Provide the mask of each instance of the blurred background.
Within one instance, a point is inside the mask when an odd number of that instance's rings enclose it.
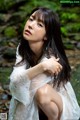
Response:
[[[71,82],[76,94],[76,96],[78,100],[79,106],[80,104],[80,2],[76,0],[76,2],[71,0],[69,0],[66,2],[67,0],[60,0],[62,1],[54,0],[0,0],[0,113],[4,112],[8,112],[9,108],[10,98],[11,100],[11,95],[9,89],[9,77],[12,71],[15,61],[15,56],[16,48],[20,40],[20,36],[22,35],[23,28],[28,16],[32,10],[34,8],[38,6],[44,6],[56,11],[59,15],[61,26],[62,37],[64,45],[65,51],[69,60],[72,70]]]

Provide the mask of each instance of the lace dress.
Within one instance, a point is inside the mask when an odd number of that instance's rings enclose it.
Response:
[[[10,76],[10,89],[12,96],[11,102],[10,103],[9,112],[9,116],[8,120],[39,120],[38,108],[36,103],[36,99],[35,101],[34,96],[38,88],[42,87],[44,84],[52,82],[53,79],[49,76],[45,75],[44,73],[37,76],[34,79],[30,80],[29,79],[27,75],[27,70],[29,69],[26,69],[26,65],[25,63],[20,66],[16,67],[15,66]],[[64,89],[64,87],[60,87],[60,89],[56,90],[58,92],[62,99],[63,103],[63,111],[60,120],[78,120],[80,116],[80,108],[77,102],[76,97],[70,82],[67,82],[67,84],[65,84],[65,88],[67,89]],[[22,59],[20,55],[19,56],[18,51],[17,49],[16,62],[17,64]],[[44,57],[41,61],[45,60],[48,58]]]

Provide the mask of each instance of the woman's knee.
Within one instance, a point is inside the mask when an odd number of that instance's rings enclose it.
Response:
[[[44,105],[42,104],[47,104],[50,100],[49,101],[49,96],[47,94],[47,90],[46,92],[47,88],[47,85],[44,85],[44,86],[38,89],[35,95],[35,97],[38,103]]]

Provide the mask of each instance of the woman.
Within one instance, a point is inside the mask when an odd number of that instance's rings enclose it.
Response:
[[[9,115],[9,120],[19,120],[17,119],[24,120],[39,120],[38,109],[38,105],[40,108],[45,114],[48,118],[48,120],[66,120],[73,119],[78,120],[80,116],[80,109],[76,99],[75,94],[71,85],[69,81],[70,81],[70,72],[71,70],[69,65],[68,60],[65,54],[62,42],[60,30],[60,25],[58,17],[56,13],[47,8],[41,7],[34,9],[31,14],[25,25],[23,32],[23,37],[21,40],[20,44],[18,45],[17,52],[16,61],[14,69],[10,77],[10,88],[12,95],[12,99],[10,104]]]

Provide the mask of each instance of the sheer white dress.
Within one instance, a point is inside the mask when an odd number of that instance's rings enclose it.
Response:
[[[11,102],[10,103],[9,112],[9,116],[8,120],[39,120],[38,108],[36,102],[36,100],[34,98],[35,92],[36,94],[37,89],[44,85],[44,84],[52,82],[53,79],[49,76],[45,75],[44,73],[37,76],[34,79],[30,80],[27,75],[27,70],[29,69],[26,69],[26,65],[25,63],[20,66],[16,67],[15,66],[10,76],[10,89],[12,96]],[[60,120],[78,120],[80,116],[80,108],[77,102],[77,100],[73,89],[70,82],[67,82],[67,84],[65,84],[65,88],[62,86],[58,89],[55,90],[58,92],[62,99],[63,103],[63,111]],[[16,57],[16,63],[18,63],[22,59],[20,55],[18,54],[18,50],[17,48]],[[47,59],[46,57],[43,57],[41,61],[40,62]]]

